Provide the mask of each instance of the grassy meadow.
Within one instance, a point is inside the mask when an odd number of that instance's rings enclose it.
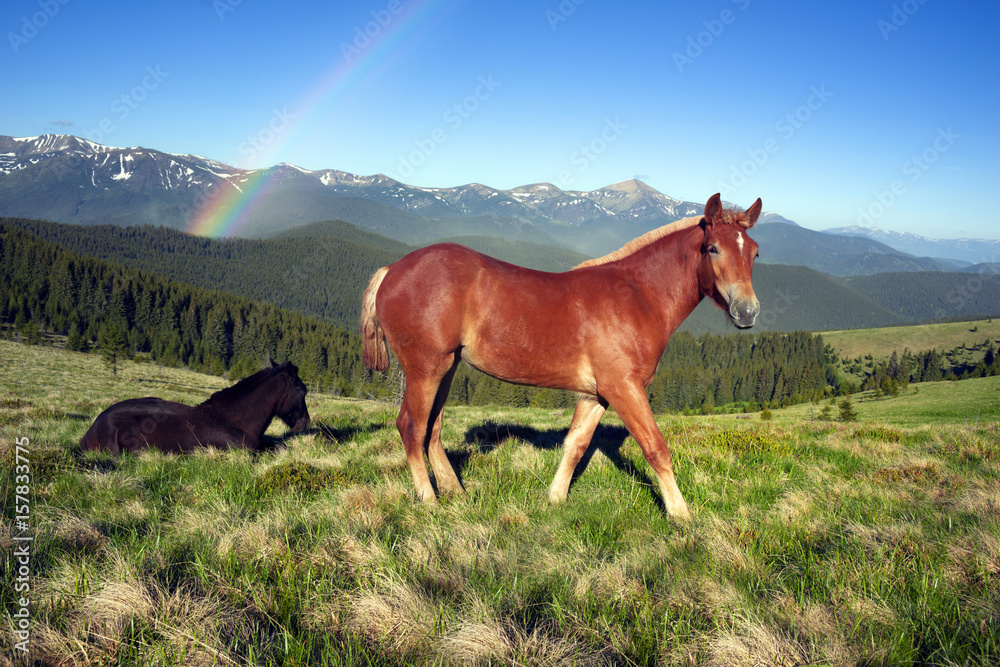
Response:
[[[937,349],[941,351],[950,350],[964,346],[971,347],[987,340],[1000,341],[1000,318],[975,321],[967,321],[879,328],[846,330],[822,332],[824,342],[832,346],[840,357],[854,358],[872,354],[876,360],[888,359],[894,350],[901,356],[905,349],[915,352]]]
[[[0,484],[3,490],[0,661],[42,665],[305,665],[504,664],[531,665],[985,665],[1000,663],[1000,377],[913,386],[900,398],[854,402],[860,419],[853,423],[818,421],[813,403],[776,411],[768,422],[755,415],[658,418],[674,452],[678,483],[694,513],[684,525],[665,518],[652,475],[639,449],[612,413],[606,416],[566,503],[550,508],[544,495],[558,463],[571,410],[446,407],[443,441],[468,491],[430,506],[416,503],[390,404],[307,396],[313,427],[287,439],[281,422],[272,425],[273,447],[261,453],[208,450],[185,457],[149,452],[121,457],[79,451],[78,440],[101,410],[119,399],[150,395],[196,404],[228,382],[218,378],[128,361],[115,380],[97,357],[0,341]],[[14,447],[18,438],[30,438],[30,636],[27,656],[15,648],[16,562]]]

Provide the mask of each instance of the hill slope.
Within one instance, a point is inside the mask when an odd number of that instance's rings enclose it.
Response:
[[[372,273],[413,249],[409,246],[338,221],[319,222],[266,240],[231,239],[222,241],[190,236],[170,229],[150,227],[79,226],[24,220],[7,220],[43,238],[75,250],[206,288],[222,290],[272,303],[355,330],[357,326],[361,293]],[[755,268],[754,286],[763,308],[755,330],[776,331],[849,329],[886,326],[939,318],[1000,314],[1000,275],[931,272],[890,274],[843,279],[798,266],[760,264]],[[459,238],[473,247],[515,263],[551,271],[565,270],[579,261],[580,256],[565,250],[492,238]],[[695,333],[731,331],[731,325],[711,303],[702,303],[682,326]]]
[[[82,226],[9,219],[3,221],[22,228],[43,239],[73,250],[206,289],[216,289],[274,304],[354,330],[358,327],[361,293],[371,275],[379,268],[395,261],[411,249],[402,244],[351,228],[339,227],[347,236],[296,237],[261,240],[236,239],[216,240],[198,237],[161,227]]]
[[[777,222],[755,227],[750,234],[761,247],[762,260],[769,263],[806,266],[821,272],[839,276],[868,275],[887,272],[952,270],[953,265],[925,257],[920,258],[905,254],[877,241],[857,236],[841,236],[817,232],[793,225]]]
[[[956,317],[970,318],[1000,314],[1000,275],[927,272],[913,273],[891,273],[869,276],[860,276],[847,279],[847,284],[858,292],[898,314],[907,321],[921,321]]]

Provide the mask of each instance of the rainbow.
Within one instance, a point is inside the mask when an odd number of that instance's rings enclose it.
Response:
[[[251,152],[253,159],[270,165],[270,156],[301,143],[351,91],[364,81],[376,76],[400,56],[401,47],[410,37],[431,23],[430,19],[440,14],[440,8],[453,0],[388,0],[385,6],[369,13],[370,19],[354,28],[352,34],[339,45],[340,56],[336,66],[317,83],[294,109],[286,114],[276,111],[270,127],[269,141],[256,143]],[[241,181],[219,184],[210,190],[207,197],[198,207],[185,229],[189,234],[212,237],[235,237],[252,218],[254,212],[273,190],[280,176],[280,171],[265,169],[246,171]],[[280,115],[279,125],[273,124]]]

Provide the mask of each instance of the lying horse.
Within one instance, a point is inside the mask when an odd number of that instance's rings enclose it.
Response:
[[[200,446],[231,447],[259,450],[264,432],[276,415],[296,434],[309,426],[310,419],[304,399],[308,390],[297,374],[298,369],[289,361],[277,366],[272,361],[272,366],[215,393],[206,401],[194,407],[153,397],[132,399],[116,403],[100,414],[81,440],[83,449],[102,449],[115,454],[138,451],[147,448],[156,448],[168,453],[187,453]]]
[[[704,215],[681,220],[649,232],[607,256],[586,262],[565,273],[545,273],[512,265],[455,244],[437,244],[415,251],[374,274],[362,299],[363,360],[370,369],[383,370],[388,366],[386,342],[398,358],[407,382],[397,422],[418,497],[426,502],[436,499],[423,457],[426,450],[440,491],[463,489],[440,443],[443,407],[458,364],[462,360],[480,371],[507,382],[573,391],[580,397],[564,445],[564,455],[547,494],[553,504],[566,499],[572,475],[608,405],[615,409],[657,475],[667,514],[685,520],[690,513],[675,480],[670,451],[654,420],[644,389],[651,381],[670,336],[704,297],[716,302],[739,329],[753,326],[760,307],[750,280],[758,245],[745,234],[762,212],[759,198],[748,211],[723,210],[718,193],[705,204]]]

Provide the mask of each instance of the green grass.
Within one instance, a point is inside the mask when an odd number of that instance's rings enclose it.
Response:
[[[913,353],[935,349],[941,351],[954,349],[964,345],[970,347],[989,339],[995,342],[1000,341],[1000,318],[986,320],[865,329],[832,331],[822,332],[824,342],[832,346],[840,357],[852,359],[870,354],[877,360],[888,359],[894,350],[901,356],[907,347]]]
[[[896,398],[874,399],[871,391],[857,393],[853,398],[854,406],[862,422],[869,422],[918,428],[944,424],[973,427],[1000,420],[1000,376],[967,380],[912,384]],[[823,401],[819,404],[805,403],[775,412],[775,418],[784,423],[813,419],[829,401]]]
[[[596,448],[562,506],[548,507],[544,494],[557,465],[570,410],[447,407],[443,438],[468,491],[432,506],[416,504],[391,405],[307,396],[315,427],[259,454],[210,450],[181,458],[152,452],[120,458],[78,451],[77,441],[97,414],[115,400],[151,394],[195,404],[226,381],[153,365],[125,363],[121,380],[112,380],[96,357],[0,342],[0,455],[4,498],[12,497],[11,449],[17,438],[29,437],[32,463],[31,656],[39,664],[118,665],[591,664],[664,665],[975,665],[1000,661],[1000,424],[996,410],[999,378],[919,386],[919,393],[883,401],[856,400],[858,423],[814,422],[809,405],[780,410],[766,423],[756,415],[660,418],[660,425],[674,451],[678,481],[695,517],[683,526],[664,518],[649,466],[613,414],[608,415],[595,437]],[[14,609],[13,506],[5,501],[0,532],[4,559],[0,601],[7,615]],[[14,660],[10,621],[4,617],[2,651]],[[269,433],[279,439],[285,429],[277,423]]]

